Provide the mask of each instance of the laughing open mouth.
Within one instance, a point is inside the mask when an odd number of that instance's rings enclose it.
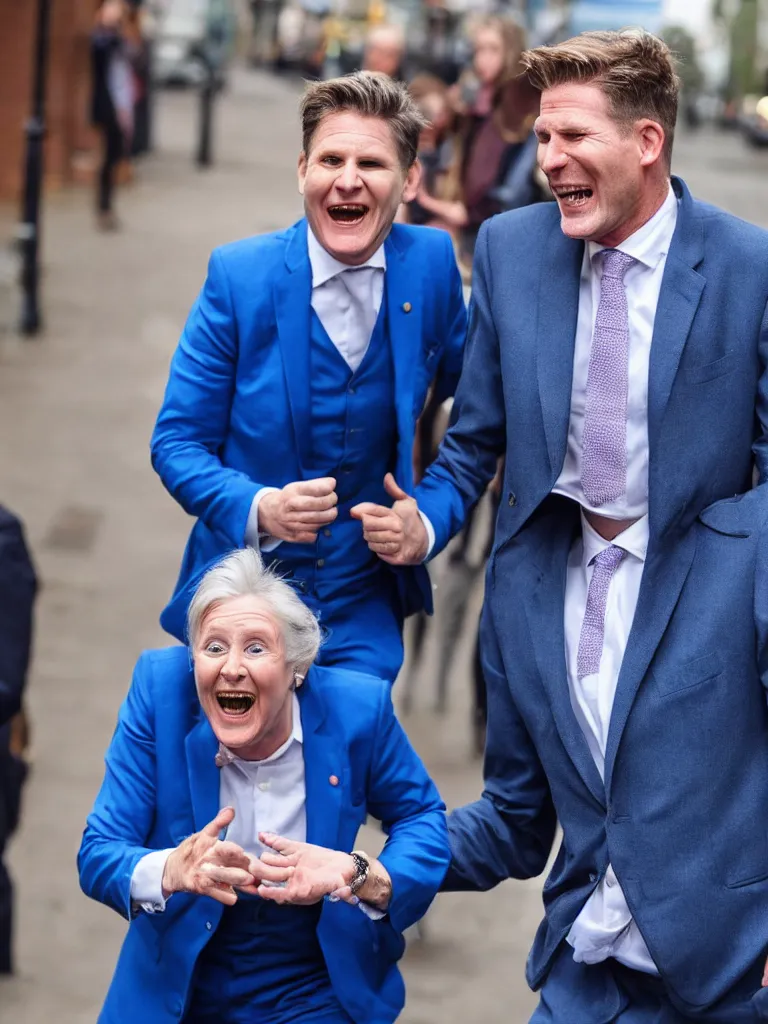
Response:
[[[328,207],[328,212],[330,216],[336,223],[351,224],[355,224],[360,222],[368,212],[368,207],[363,204],[340,204]]]
[[[593,195],[593,190],[585,186],[569,186],[571,185],[558,186],[552,185],[552,190],[557,199],[566,206],[577,207],[585,204]]]
[[[245,715],[255,703],[255,697],[251,694],[234,691],[229,692],[225,691],[221,691],[216,694],[216,699],[221,709],[228,715],[238,716]]]

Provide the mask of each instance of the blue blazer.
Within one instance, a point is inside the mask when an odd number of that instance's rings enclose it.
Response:
[[[425,913],[443,879],[449,858],[443,803],[393,713],[389,683],[348,670],[313,667],[298,693],[301,706],[306,774],[307,842],[351,852],[358,829],[368,813],[382,821],[389,837],[380,859],[392,876],[393,896],[387,919],[372,923],[358,908],[325,902],[317,931],[335,993],[348,1013],[358,1024],[391,1024],[404,1005],[404,986],[396,963],[405,949],[401,933]],[[83,891],[131,920],[130,881],[137,862],[149,851],[173,847],[209,822],[219,810],[219,770],[213,762],[219,745],[199,705],[187,648],[173,647],[142,654],[106,757],[106,775],[84,833],[78,863]],[[103,1024],[168,1024],[179,1019],[187,1000],[196,959],[218,924],[224,907],[209,897],[175,893],[162,914],[133,917],[99,1021]],[[339,778],[338,786],[328,784],[331,774]]]
[[[768,949],[768,506],[760,487],[741,498],[725,500],[706,509],[678,543],[661,555],[650,555],[620,675],[609,730],[603,784],[570,703],[565,661],[564,596],[567,557],[578,522],[577,508],[556,498],[531,522],[527,544],[511,543],[491,557],[482,643],[489,702],[484,794],[479,801],[453,813],[449,820],[453,857],[447,888],[484,890],[509,877],[532,877],[544,869],[559,819],[564,839],[544,888],[545,916],[528,959],[527,978],[533,988],[542,985],[558,947],[611,862],[631,911],[677,1007],[688,1015],[719,1000]],[[768,1018],[768,989],[755,999]]]
[[[467,512],[496,472],[497,456],[506,453],[503,496],[500,504],[495,543],[500,546],[518,533],[555,484],[564,463],[569,422],[575,336],[584,245],[563,235],[556,203],[544,203],[498,216],[483,225],[478,239],[465,366],[455,400],[453,421],[437,458],[416,491],[419,506],[435,526],[435,554],[461,526]],[[672,179],[679,200],[678,221],[666,262],[654,326],[648,394],[650,545],[672,543],[706,505],[750,488],[755,462],[761,482],[768,479],[768,375],[768,232],[694,199],[681,179]]]
[[[278,487],[305,478],[311,444],[310,365],[311,270],[307,248],[307,225],[304,219],[285,231],[249,238],[214,250],[204,287],[189,317],[171,365],[169,382],[151,442],[152,463],[168,490],[187,512],[197,518],[184,555],[176,593],[201,566],[245,543],[246,524],[254,496],[265,484]],[[440,397],[453,395],[461,367],[467,320],[462,285],[449,235],[435,229],[394,224],[386,243],[386,292],[395,378],[397,437],[396,480],[409,494],[413,491],[412,456],[416,424],[433,379]],[[404,614],[432,606],[431,589],[425,567],[395,569]],[[184,626],[179,616],[170,612],[161,623],[181,640]]]

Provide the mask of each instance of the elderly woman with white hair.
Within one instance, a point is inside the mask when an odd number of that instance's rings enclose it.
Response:
[[[82,889],[131,921],[100,1019],[105,1024],[184,1022],[219,1024],[386,1024],[396,1019],[404,1003],[404,987],[396,964],[403,951],[402,931],[423,915],[442,882],[449,858],[443,803],[393,713],[388,682],[345,669],[312,666],[321,639],[317,621],[289,585],[264,566],[256,551],[247,548],[230,554],[203,576],[188,610],[189,645],[145,652],[140,658],[106,758],[106,776],[86,827],[78,859]],[[378,860],[352,847],[367,812],[383,822],[388,838]]]

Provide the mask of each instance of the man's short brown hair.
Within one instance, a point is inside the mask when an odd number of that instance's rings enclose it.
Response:
[[[670,162],[678,106],[679,82],[672,53],[660,38],[641,30],[586,32],[556,45],[539,47],[523,52],[521,63],[532,85],[540,91],[567,83],[598,84],[608,98],[612,112],[617,121],[628,124],[642,118],[648,118],[659,123],[664,130],[666,139],[664,151],[666,162]]]
[[[427,123],[404,85],[379,72],[357,71],[342,77],[308,84],[300,106],[304,154],[308,155],[314,134],[323,119],[330,114],[348,111],[367,116],[380,118],[388,123],[393,133],[402,167],[408,170],[416,160],[420,132]]]

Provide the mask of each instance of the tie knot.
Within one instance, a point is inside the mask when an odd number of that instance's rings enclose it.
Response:
[[[624,557],[626,553],[623,548],[612,545],[602,550],[593,560],[593,563],[596,568],[606,569],[610,572],[614,571],[618,566]]]
[[[601,251],[603,263],[603,277],[608,277],[622,280],[630,266],[635,262],[634,258],[619,250],[613,249],[605,249]]]

